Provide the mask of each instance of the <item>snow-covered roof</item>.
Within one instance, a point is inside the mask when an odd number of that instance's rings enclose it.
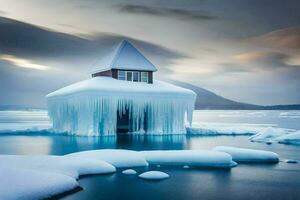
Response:
[[[90,72],[90,74],[96,73],[112,69],[136,70],[153,71],[157,71],[156,67],[136,48],[128,41],[127,40],[123,40],[118,46],[114,52],[106,56],[99,60],[95,66]]]
[[[125,97],[127,96],[131,98],[140,97],[144,98],[147,96],[153,97],[172,98],[183,98],[187,99],[191,98],[193,101],[196,97],[196,95],[193,91],[161,81],[156,80],[151,84],[144,83],[140,82],[134,82],[119,80],[109,77],[99,76],[75,83],[55,91],[47,95],[47,98],[58,97],[62,97],[75,96],[82,93],[95,94],[101,96],[116,96]]]

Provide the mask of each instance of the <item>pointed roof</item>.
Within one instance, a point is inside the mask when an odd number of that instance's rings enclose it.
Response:
[[[112,69],[135,70],[156,71],[157,71],[156,67],[136,48],[128,41],[127,40],[123,40],[118,46],[114,52],[108,56],[100,60],[92,70],[90,73],[92,74]]]

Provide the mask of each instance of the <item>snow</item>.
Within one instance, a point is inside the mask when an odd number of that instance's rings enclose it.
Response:
[[[48,198],[48,197],[74,189],[79,186],[75,179],[65,175],[56,173],[43,172],[34,170],[27,169],[13,168],[6,168],[0,167],[0,199],[7,200],[12,200],[31,199],[31,200]]]
[[[141,151],[141,153],[145,158],[149,164],[160,165],[185,165],[201,167],[219,167],[230,168],[236,166],[236,163],[232,161],[232,157],[229,154],[221,152],[217,152],[208,150],[157,150],[153,151]]]
[[[127,40],[123,40],[112,53],[109,54],[98,61],[95,66],[90,73],[92,74],[95,73],[112,69],[136,70],[153,71],[157,71],[156,67],[145,57],[128,41]]]
[[[268,142],[273,139],[283,134],[279,131],[271,127],[269,127],[264,130],[253,136],[252,136],[248,138],[252,141],[259,142]]]
[[[128,169],[123,171],[122,172],[122,173],[128,175],[133,175],[138,173],[134,170],[132,169]]]
[[[231,155],[233,160],[237,162],[270,162],[275,163],[279,162],[279,158],[277,154],[273,152],[267,151],[250,149],[233,147],[225,146],[218,146],[213,149],[214,151],[223,152],[227,153]]]
[[[81,175],[114,173],[117,168],[124,168],[146,166],[149,164],[160,165],[180,165],[187,169],[191,166],[216,167],[230,168],[238,165],[233,161],[240,162],[278,162],[278,155],[272,152],[231,147],[217,147],[212,150],[173,150],[135,151],[118,149],[109,149],[85,151],[69,154],[63,156],[45,155],[0,155],[0,199],[42,199],[74,189],[79,186],[77,180]],[[158,179],[169,178],[168,174],[158,171],[149,171],[139,175],[139,177],[147,179]],[[127,169],[122,172],[124,174],[136,174],[136,171],[132,169]]]
[[[102,174],[111,173],[116,171],[115,167],[105,161],[101,160],[90,159],[83,157],[77,159],[67,156],[61,156],[39,155],[0,155],[0,159],[1,167],[6,167],[8,168],[12,166],[17,167],[23,169],[27,169],[40,171],[44,171],[63,174],[71,177],[77,179],[80,175],[95,174]]]
[[[149,172],[145,172],[139,175],[139,177],[144,179],[151,180],[160,180],[164,179],[169,178],[169,175],[166,173],[159,171],[147,171]]]
[[[155,80],[153,84],[124,81],[115,79],[108,77],[97,77],[79,82],[58,90],[47,95],[48,112],[53,125],[54,132],[66,132],[70,134],[94,136],[107,135],[115,135],[116,131],[117,117],[117,110],[124,114],[127,110],[129,114],[132,131],[135,132],[146,129],[146,134],[186,134],[185,123],[192,123],[192,117],[196,95],[195,92],[160,81]],[[144,118],[147,117],[146,126],[144,128]]]
[[[280,143],[287,144],[291,144],[300,145],[300,131],[295,131],[297,132],[286,134],[287,135],[283,135],[274,139],[276,141]]]
[[[67,157],[76,158],[82,158],[82,157],[86,158],[95,159],[103,161],[105,161],[118,168],[125,167],[133,167],[148,166],[148,162],[146,160],[143,156],[143,155],[136,151],[127,150],[109,149],[102,149],[104,150],[99,150],[83,151],[67,155]]]
[[[115,167],[104,161],[92,159],[88,159],[84,157],[79,157],[75,159],[71,157],[65,156],[23,155],[0,155],[0,199],[41,199],[65,192],[78,187],[78,184],[76,180],[80,175],[97,174],[103,174],[112,173],[116,171]]]

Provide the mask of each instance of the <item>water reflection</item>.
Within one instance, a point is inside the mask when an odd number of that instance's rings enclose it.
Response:
[[[104,137],[83,137],[60,135],[50,135],[52,134],[40,135],[33,134],[24,136],[20,135],[0,135],[0,154],[43,154],[62,155],[74,152],[81,151],[99,149],[121,149],[142,150],[165,149],[187,149],[187,140],[186,136],[182,135],[166,136],[155,136],[133,135],[123,135]]]

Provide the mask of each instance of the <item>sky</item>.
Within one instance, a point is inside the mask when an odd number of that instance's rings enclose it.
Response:
[[[91,77],[88,73],[104,55],[110,52],[123,39],[128,39],[150,60],[157,66],[158,72],[154,73],[154,78],[162,80],[176,80],[190,83],[204,88],[230,99],[243,102],[263,105],[286,104],[300,104],[300,0],[230,0],[226,1],[214,0],[150,0],[146,1],[82,0],[0,0],[0,105],[23,105],[35,107],[42,107],[46,105],[45,95],[66,85]]]

